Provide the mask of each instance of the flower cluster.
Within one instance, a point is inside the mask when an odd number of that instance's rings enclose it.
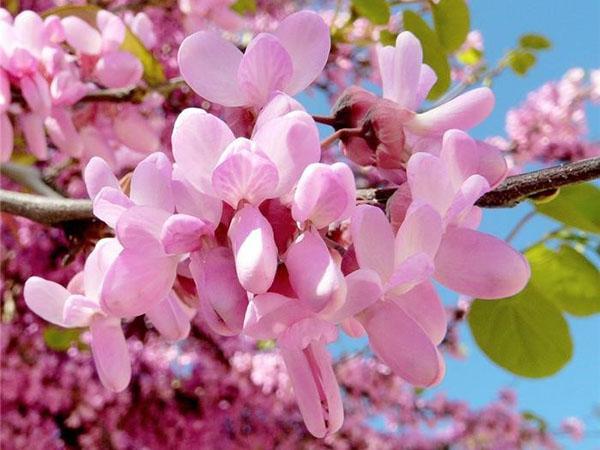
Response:
[[[555,161],[574,161],[600,155],[600,145],[596,142],[588,142],[587,137],[588,130],[586,110],[587,104],[598,104],[600,100],[600,70],[591,71],[587,81],[585,71],[579,67],[568,71],[561,80],[547,83],[538,89],[528,94],[526,101],[517,108],[510,110],[506,117],[506,129],[508,141],[496,140],[504,150],[509,151],[517,165],[523,165],[529,162],[536,161],[545,163]]]
[[[526,260],[503,241],[476,230],[482,215],[474,202],[506,176],[506,163],[496,151],[471,139],[464,131],[486,117],[494,102],[489,89],[476,90],[423,114],[413,112],[433,83],[432,70],[422,63],[422,49],[412,33],[400,33],[395,47],[385,47],[379,52],[384,98],[369,98],[352,136],[361,140],[353,153],[376,155],[353,159],[361,165],[376,165],[391,182],[401,183],[388,205],[389,218],[379,207],[356,203],[355,175],[346,163],[323,164],[318,130],[312,117],[293,97],[317,79],[328,59],[330,44],[328,28],[317,13],[305,11],[287,16],[272,33],[259,33],[243,52],[214,33],[203,31],[191,35],[180,45],[179,64],[186,82],[206,100],[243,110],[249,133],[242,133],[219,117],[196,107],[183,110],[175,122],[171,139],[173,161],[163,153],[152,153],[137,165],[131,176],[119,181],[105,159],[92,157],[83,174],[95,215],[114,231],[115,237],[100,239],[85,262],[84,269],[65,286],[35,276],[24,285],[25,302],[37,315],[61,327],[89,327],[92,353],[101,382],[112,391],[124,391],[131,379],[131,362],[122,322],[143,314],[168,341],[188,337],[191,319],[197,311],[213,332],[226,336],[241,335],[260,340],[275,340],[308,431],[318,438],[333,434],[343,426],[342,398],[327,345],[337,339],[339,327],[352,336],[368,335],[370,348],[396,374],[415,386],[432,386],[444,376],[444,362],[438,347],[446,332],[446,314],[433,284],[434,280],[462,294],[487,299],[505,298],[523,289],[530,275]],[[396,128],[402,136],[388,136]]]
[[[50,159],[47,135],[52,145],[63,153],[84,163],[94,156],[102,156],[115,167],[130,166],[129,161],[137,162],[146,154],[158,150],[160,127],[150,125],[142,112],[152,109],[152,98],[138,108],[126,103],[117,107],[94,103],[75,109],[76,104],[103,88],[134,88],[142,82],[143,68],[139,59],[131,53],[122,49],[124,41],[134,39],[122,19],[106,10],[99,11],[93,25],[76,16],[59,17],[53,14],[43,18],[33,11],[23,11],[13,18],[6,10],[0,8],[0,158],[4,162],[11,158],[16,136],[21,132],[25,140],[27,150],[39,160]],[[131,28],[143,42],[151,44],[155,37],[148,17],[142,13],[128,18]],[[143,139],[133,139],[132,130],[143,131]]]

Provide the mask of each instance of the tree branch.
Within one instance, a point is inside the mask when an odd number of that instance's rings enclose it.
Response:
[[[525,200],[541,194],[550,193],[563,186],[589,181],[600,178],[600,157],[588,159],[509,177],[495,189],[485,194],[476,202],[477,207],[494,208],[513,207]],[[381,188],[379,189],[361,189],[357,191],[358,199],[368,203],[376,203],[385,204],[397,188]]]
[[[67,221],[93,218],[91,201],[87,200],[81,200],[57,198],[53,198],[42,196],[10,191],[0,189],[0,211],[24,217],[37,222],[45,224],[52,225]]]
[[[58,198],[63,198],[60,194],[55,191],[43,181],[40,171],[36,167],[7,162],[0,165],[0,173],[6,176],[15,182],[33,192],[47,197]]]
[[[536,195],[554,190],[564,186],[592,180],[600,177],[600,157],[590,159],[539,170],[529,173],[508,177],[500,186],[484,195],[477,202],[477,206],[489,208],[512,207],[526,199]],[[93,219],[92,202],[88,200],[58,199],[9,191],[0,190],[0,211],[25,217],[38,222],[51,225],[70,220]],[[369,203],[384,204],[395,191],[395,187],[381,189],[358,189],[357,194],[358,200]]]

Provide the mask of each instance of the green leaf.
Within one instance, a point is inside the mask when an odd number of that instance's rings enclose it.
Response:
[[[542,244],[533,247],[526,252],[526,256],[530,263],[532,271],[531,283],[542,293],[544,297],[552,302],[563,311],[576,316],[586,316],[600,312],[600,272],[584,255],[567,245],[563,245],[556,251],[549,248]]]
[[[51,325],[46,327],[43,331],[43,336],[46,346],[51,349],[57,351],[66,351],[73,345],[77,344],[79,341],[79,337],[81,333],[81,329],[73,328],[68,328],[68,329],[56,327]]]
[[[388,3],[384,0],[352,0],[351,2],[353,7],[357,14],[366,18],[374,24],[380,25],[384,25],[389,22],[391,13]]]
[[[541,34],[530,33],[520,36],[519,43],[522,48],[534,50],[544,50],[550,48],[551,44],[550,40]]]
[[[422,18],[414,12],[406,9],[403,14],[403,22],[405,30],[412,32],[420,41],[423,48],[424,62],[433,69],[437,76],[437,81],[429,93],[428,99],[437,99],[449,88],[451,81],[450,72],[450,68],[445,51],[440,43],[436,34]]]
[[[140,60],[144,69],[144,79],[150,86],[154,86],[162,84],[166,82],[164,71],[159,61],[153,55],[150,51],[145,48],[143,44],[127,26],[124,41],[121,46],[121,49],[130,53]],[[80,6],[72,5],[53,8],[42,13],[42,17],[46,17],[50,15],[56,15],[61,18],[71,16],[78,17],[96,28],[96,15],[101,9],[92,5]]]
[[[396,34],[384,29],[380,31],[380,43],[385,46],[387,45],[394,46],[396,41],[397,35],[398,34]]]
[[[535,207],[539,212],[567,225],[586,231],[594,233],[600,233],[600,190],[592,184],[587,183],[563,187],[557,197],[550,202],[542,204],[536,204]]]
[[[554,374],[572,358],[573,346],[568,326],[559,309],[551,302],[547,301],[536,287],[530,283],[523,291],[512,297],[499,300],[474,300],[468,315],[468,322],[475,341],[482,350],[492,361],[511,372],[525,377],[538,378]]]
[[[478,63],[481,59],[483,55],[482,51],[474,48],[470,48],[465,51],[457,54],[457,59],[462,63],[466,65],[474,65]]]
[[[508,55],[508,63],[512,70],[517,74],[522,76],[526,74],[535,64],[537,59],[535,55],[529,51],[520,49],[516,49],[511,51]]]
[[[526,410],[521,413],[521,414],[523,418],[524,419],[528,421],[534,422],[538,425],[538,429],[543,432],[547,430],[547,422],[541,417],[537,414],[531,411],[527,410]]]
[[[240,15],[244,15],[248,13],[255,13],[257,8],[256,1],[254,0],[238,0],[229,7]]]
[[[468,7],[465,0],[442,0],[436,4],[432,4],[432,12],[435,28],[441,44],[450,53],[459,49],[466,39],[470,28],[470,16]]]

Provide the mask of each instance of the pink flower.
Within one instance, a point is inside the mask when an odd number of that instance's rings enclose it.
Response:
[[[201,96],[210,101],[227,106],[251,106],[259,109],[267,103],[275,92],[282,91],[290,95],[295,95],[307,87],[321,72],[326,63],[330,48],[329,29],[317,13],[307,11],[303,11],[291,15],[284,19],[273,33],[261,33],[252,40],[243,53],[234,45],[212,32],[204,31],[193,34],[184,40],[179,50],[178,59],[182,75],[188,84]]]
[[[561,423],[561,430],[569,435],[572,440],[576,441],[580,441],[584,437],[585,431],[585,425],[579,418],[575,417],[566,417]]]
[[[122,249],[115,239],[104,239],[99,241],[94,250],[87,259],[84,270],[82,292],[76,288],[77,280],[70,285],[71,290],[67,290],[59,284],[36,277],[28,278],[24,288],[24,296],[28,307],[45,320],[63,327],[89,327],[92,336],[91,347],[98,374],[103,384],[108,388],[117,392],[124,390],[127,386],[131,377],[131,365],[126,342],[121,326],[121,319],[108,313],[102,308],[99,298],[106,272]]]

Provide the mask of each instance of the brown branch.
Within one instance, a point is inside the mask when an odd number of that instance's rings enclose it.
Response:
[[[0,165],[0,173],[4,175],[25,188],[33,192],[47,197],[58,198],[64,198],[60,194],[55,191],[43,181],[42,175],[36,167],[15,163],[7,162]]]
[[[490,208],[513,207],[525,200],[544,193],[549,193],[563,186],[589,181],[600,178],[600,157],[589,159],[543,169],[532,172],[509,177],[499,186],[484,195],[477,201],[476,205],[481,207]],[[360,189],[357,193],[358,199],[368,203],[376,203],[385,204],[397,188],[383,188],[381,189]]]
[[[94,217],[92,211],[92,203],[88,200],[82,200],[55,198],[10,191],[0,189],[0,211],[6,213],[21,216],[40,223],[51,225],[73,220],[90,219]]]
[[[500,186],[484,195],[477,202],[477,206],[489,208],[511,207],[528,198],[557,189],[563,186],[589,181],[600,178],[600,157],[590,159],[544,169],[524,174],[508,177]],[[57,224],[65,221],[87,219],[93,219],[91,200],[57,199],[9,191],[0,190],[0,211],[25,217],[44,224]],[[384,204],[395,191],[395,187],[381,189],[358,189],[357,194],[357,199],[364,202]]]

